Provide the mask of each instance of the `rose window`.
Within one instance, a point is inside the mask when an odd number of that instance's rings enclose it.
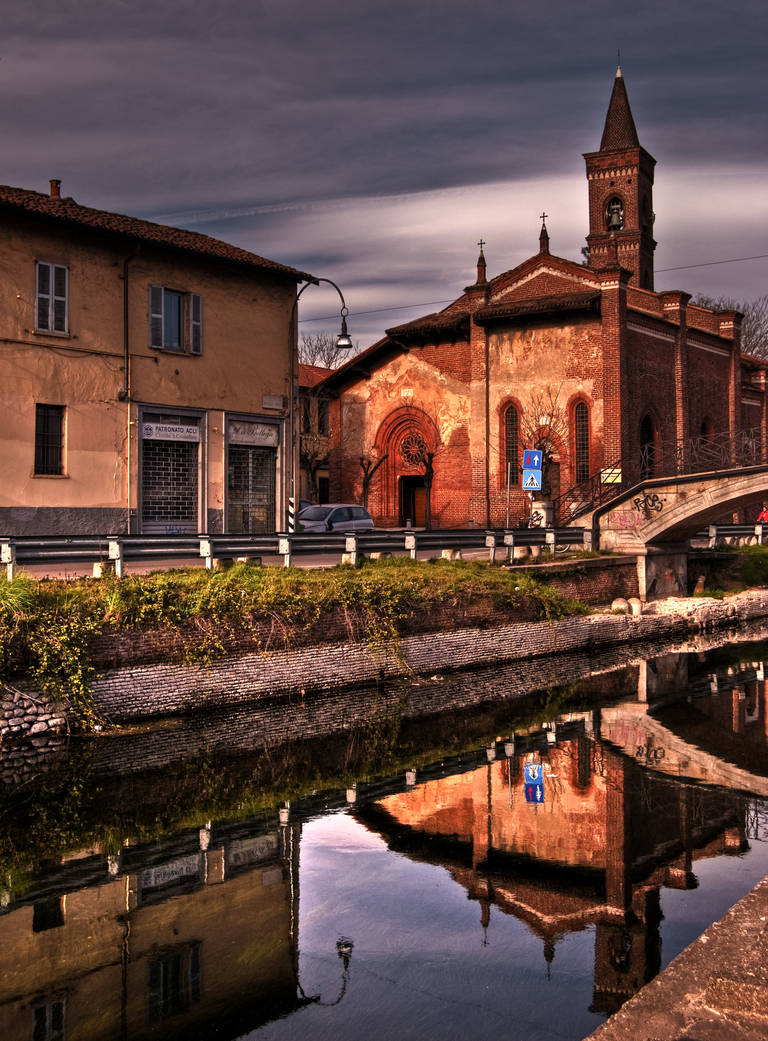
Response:
[[[401,454],[404,460],[410,465],[416,465],[424,462],[426,458],[426,445],[424,440],[420,434],[416,432],[411,432],[404,437],[400,447]]]

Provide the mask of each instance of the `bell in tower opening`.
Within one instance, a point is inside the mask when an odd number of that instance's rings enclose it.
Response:
[[[608,202],[606,206],[606,228],[609,232],[621,230],[624,226],[624,208],[621,200],[617,197],[613,197]]]

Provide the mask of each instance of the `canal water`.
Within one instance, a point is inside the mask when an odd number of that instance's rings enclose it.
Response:
[[[86,740],[42,740],[0,751],[0,1038],[39,1041],[118,1039],[420,1039],[565,1039],[577,1041],[591,1032],[768,873],[767,643],[733,640],[716,649],[672,648],[621,664],[593,660],[580,681],[521,692],[518,674],[503,669],[413,680],[436,698],[455,690],[456,709],[408,719],[413,688],[372,692],[382,711],[325,721],[334,732],[326,740],[259,738],[263,716],[216,717],[207,728],[190,725]],[[562,662],[562,675],[575,676],[575,663]]]

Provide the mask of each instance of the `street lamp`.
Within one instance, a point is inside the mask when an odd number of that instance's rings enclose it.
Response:
[[[296,362],[298,350],[298,338],[297,325],[298,303],[301,296],[310,285],[328,284],[336,290],[341,301],[340,315],[341,319],[340,332],[336,339],[336,349],[345,350],[351,348],[353,344],[348,332],[346,319],[349,312],[342,292],[338,285],[329,278],[319,277],[306,282],[297,293],[292,306],[290,322],[290,393],[289,416],[289,502],[296,503],[296,454],[297,442],[295,428],[296,420],[295,411],[296,385],[297,381]],[[287,509],[287,530],[291,530],[290,509]]]

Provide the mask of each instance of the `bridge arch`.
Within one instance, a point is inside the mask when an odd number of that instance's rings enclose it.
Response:
[[[726,513],[738,510],[756,499],[768,496],[768,464],[724,471],[656,479],[642,482],[594,512],[593,521],[599,532],[600,546],[605,549],[637,549],[644,545],[682,542],[707,525],[721,519]]]

